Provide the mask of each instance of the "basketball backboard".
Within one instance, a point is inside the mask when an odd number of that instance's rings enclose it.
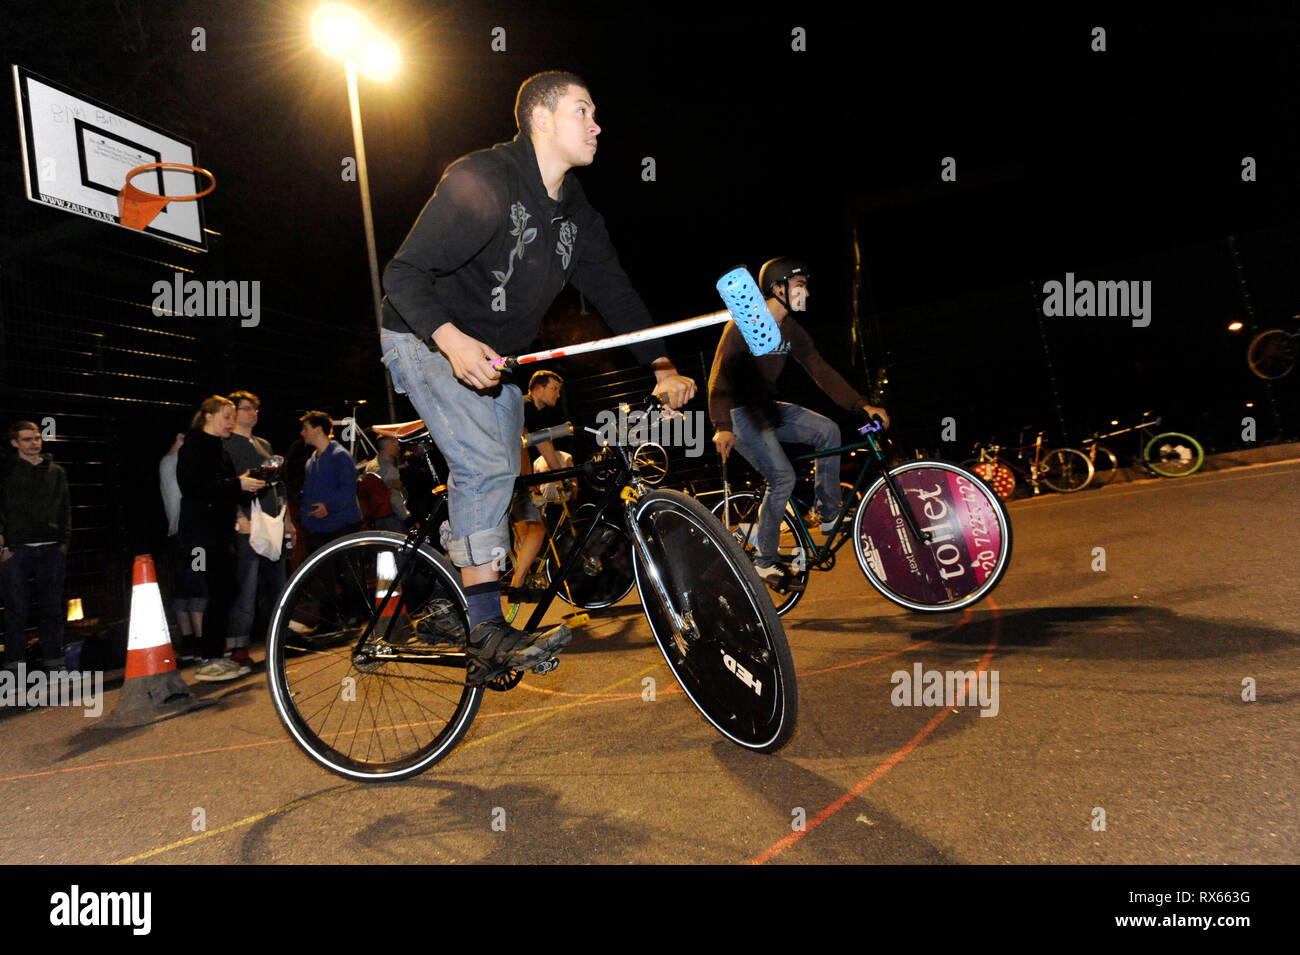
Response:
[[[194,144],[90,98],[75,93],[20,66],[13,65],[26,189],[30,200],[69,212],[119,225],[117,196],[130,169],[147,163],[168,162],[195,165]],[[201,251],[207,251],[201,201],[169,203],[143,231],[163,240]],[[135,185],[160,195],[183,196],[200,192],[196,174],[186,171],[154,169],[135,177]]]

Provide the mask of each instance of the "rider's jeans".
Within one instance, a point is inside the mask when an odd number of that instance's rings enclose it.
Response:
[[[796,482],[795,470],[781,447],[781,442],[806,444],[819,451],[832,449],[840,443],[840,428],[831,420],[802,407],[787,403],[775,403],[775,414],[780,420],[765,421],[764,417],[747,408],[732,408],[731,416],[736,450],[767,480],[768,488],[761,505],[757,532],[755,564],[760,567],[771,566],[776,560],[780,536],[780,522]],[[816,459],[815,501],[822,520],[833,518],[840,506],[840,460],[836,454]]]
[[[519,471],[524,412],[521,389],[512,384],[485,391],[475,390],[456,379],[446,356],[433,350],[413,334],[381,330],[382,360],[390,372],[396,392],[407,394],[448,463],[448,509],[452,538],[448,544],[448,555],[457,567],[484,565],[499,559],[511,549],[508,515]]]

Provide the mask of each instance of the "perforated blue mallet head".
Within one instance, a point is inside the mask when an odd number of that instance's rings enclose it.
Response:
[[[768,308],[764,297],[756,282],[745,266],[741,265],[727,272],[717,281],[716,288],[753,355],[758,356],[769,354],[777,349],[781,341],[779,325]]]

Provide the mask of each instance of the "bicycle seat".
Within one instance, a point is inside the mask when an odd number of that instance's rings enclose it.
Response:
[[[427,428],[422,420],[417,420],[400,423],[373,426],[372,431],[379,436],[393,438],[404,444],[416,441],[428,435]]]

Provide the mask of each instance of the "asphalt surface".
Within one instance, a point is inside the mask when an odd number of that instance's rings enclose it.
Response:
[[[0,756],[0,863],[481,863],[485,862],[942,863],[1293,863],[1300,859],[1297,639],[1300,463],[1293,460],[1011,503],[1015,550],[1009,572],[992,597],[966,613],[923,617],[893,606],[870,591],[847,550],[831,572],[814,575],[808,595],[784,620],[799,676],[799,724],[791,743],[774,756],[749,753],[719,737],[675,686],[632,595],[579,630],[558,671],[488,696],[467,739],[449,757],[415,780],[379,785],[353,784],[318,767],[291,744],[271,707],[264,672],[227,684],[191,684],[212,706],[144,728],[106,731],[79,709],[47,707],[3,714]],[[891,673],[923,669],[997,672],[997,709],[893,706]]]

